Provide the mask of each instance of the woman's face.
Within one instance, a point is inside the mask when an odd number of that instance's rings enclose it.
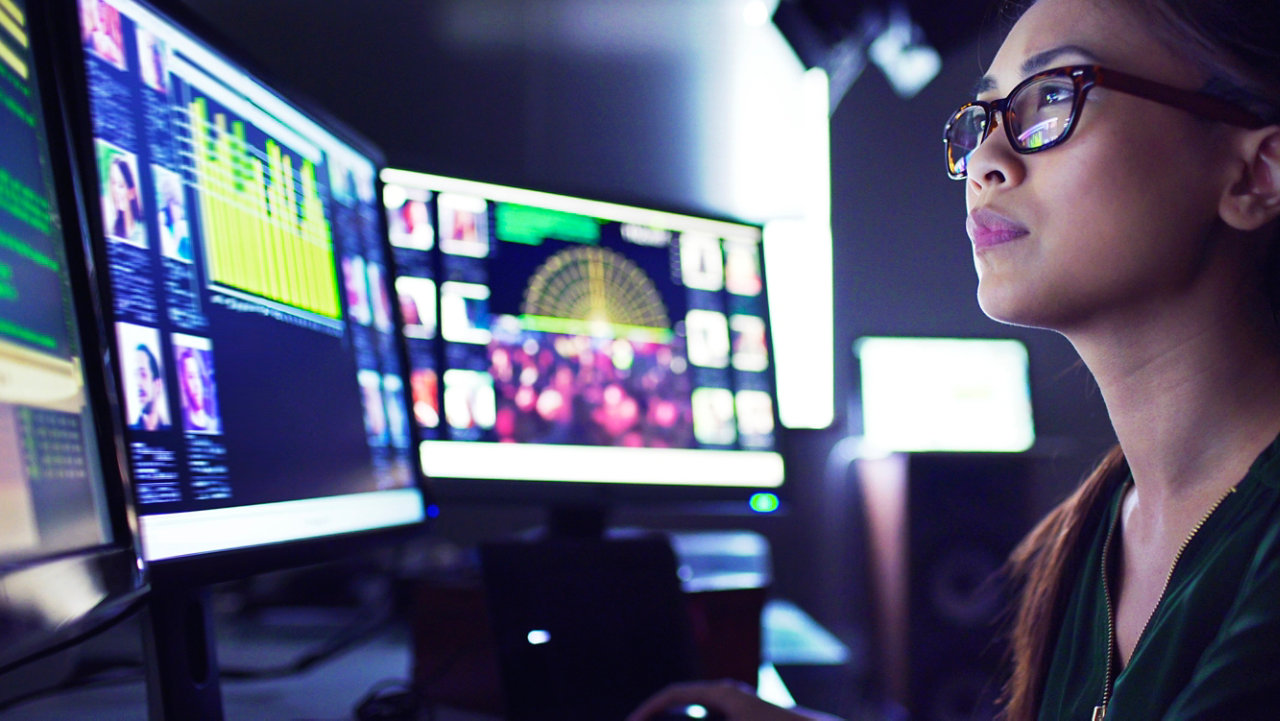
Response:
[[[137,381],[137,389],[138,400],[145,409],[156,399],[156,377],[152,374],[150,356],[142,351],[136,351],[135,356],[135,362]]]
[[[165,204],[174,223],[178,222],[185,219],[185,209],[180,201],[181,193],[180,189],[174,184],[169,184],[165,190]]]
[[[189,355],[183,361],[183,382],[188,396],[188,400],[193,409],[203,409],[203,382],[198,361],[194,357]]]
[[[129,185],[121,168],[118,163],[112,163],[109,172],[109,190],[113,205],[119,213],[128,212],[133,198],[133,190]]]
[[[1089,92],[1072,136],[1061,145],[1029,156],[1014,153],[1002,127],[996,127],[970,158],[966,190],[968,223],[979,281],[978,302],[989,316],[1006,322],[1051,328],[1067,333],[1098,321],[1135,322],[1164,306],[1164,301],[1190,287],[1202,266],[1216,222],[1219,193],[1231,168],[1226,152],[1227,126],[1202,120],[1189,113],[1097,86]],[[980,100],[1003,99],[1016,84],[1036,71],[1073,64],[1096,64],[1188,89],[1198,88],[1207,79],[1190,61],[1173,53],[1151,35],[1146,21],[1128,9],[1095,0],[1040,0],[1023,15],[1002,45],[981,84]]]

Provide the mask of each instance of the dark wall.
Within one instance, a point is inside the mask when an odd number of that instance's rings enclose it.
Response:
[[[346,0],[171,0],[188,5],[262,67],[378,144],[392,167],[618,199],[685,205],[696,201],[703,171],[690,151],[699,129],[691,119],[700,55],[695,37],[707,16],[674,3],[667,13],[681,30],[647,35],[579,14],[594,4],[567,0],[434,0],[430,2]],[[661,14],[632,11],[640,20],[661,22]]]
[[[725,179],[729,169],[702,163],[707,126],[726,121],[709,115],[693,93],[715,83],[712,66],[697,47],[715,28],[698,25],[697,3],[640,1],[596,4],[631,9],[615,24],[599,22],[594,39],[579,26],[572,38],[557,41],[554,9],[588,7],[582,2],[409,2],[405,0],[184,0],[277,76],[311,96],[384,149],[390,164],[442,174],[720,213],[703,191]],[[827,472],[829,450],[845,433],[844,400],[853,384],[850,346],[859,335],[882,334],[1018,337],[1029,344],[1036,418],[1045,451],[1037,494],[1042,506],[1058,496],[1085,471],[1112,437],[1100,399],[1068,343],[1052,333],[1001,326],[983,317],[974,298],[976,282],[963,222],[963,187],[947,179],[942,167],[941,126],[949,111],[966,96],[983,65],[980,42],[946,56],[942,75],[912,101],[899,99],[873,67],[855,84],[831,118],[838,422],[830,430],[789,433],[792,514],[774,519],[676,519],[628,515],[620,521],[701,526],[747,526],[766,533],[774,544],[777,593],[798,602],[824,623],[839,630],[860,610],[848,567],[858,561],[848,513],[851,489],[843,469]],[[463,541],[509,531],[537,520],[527,509],[446,510],[440,533]]]

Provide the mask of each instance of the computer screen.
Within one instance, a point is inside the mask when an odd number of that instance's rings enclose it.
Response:
[[[477,479],[625,486],[777,489],[785,479],[778,432],[760,227],[751,225],[388,168],[382,174],[390,240],[396,261],[395,295],[404,319],[402,335],[408,350],[412,416],[422,437],[417,456],[427,478],[451,483],[440,492],[457,491]]]
[[[854,346],[858,366],[864,440],[870,447],[887,451],[1021,452],[1030,449],[1035,440],[1027,347],[1014,338],[861,337]]]
[[[389,292],[385,234],[377,186],[378,153],[366,143],[272,89],[190,28],[150,5],[130,0],[79,0],[78,97],[89,116],[79,129],[78,147],[100,266],[105,267],[126,438],[144,557],[153,562],[413,524],[424,519],[425,504],[413,465],[402,359]]]
[[[80,330],[90,331],[97,321],[80,316],[84,298],[74,298],[68,242],[63,223],[75,224],[74,208],[64,207],[57,193],[49,133],[42,105],[43,86],[32,52],[32,38],[25,0],[0,1],[0,491],[0,668],[52,646],[142,586],[121,500],[108,484],[120,484],[111,470],[111,439],[100,439],[94,412],[105,413],[101,377]]]

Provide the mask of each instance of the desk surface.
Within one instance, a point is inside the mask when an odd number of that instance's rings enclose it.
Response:
[[[379,682],[411,679],[412,655],[408,629],[402,624],[389,626],[365,642],[306,672],[263,680],[222,679],[222,695],[226,721],[350,721],[360,700]],[[218,657],[222,669],[272,668],[282,666],[321,645],[341,629],[340,619],[320,617],[294,619],[285,623],[219,623],[218,628]],[[146,719],[146,690],[139,671],[118,683],[58,693],[0,712],[0,721],[78,721],[141,721]],[[791,605],[771,603],[765,615],[766,654],[771,649],[781,663],[841,663],[848,658],[836,641],[819,634],[816,647],[810,621]],[[0,678],[0,698],[55,677],[74,660],[141,659],[141,632],[134,618],[60,659]],[[761,694],[785,705],[791,699],[786,687],[768,663],[761,673]],[[493,716],[447,708],[437,708],[437,721],[501,721]]]
[[[393,627],[336,657],[301,674],[264,680],[221,680],[226,721],[350,721],[361,698],[380,681],[410,679],[411,653],[405,628]],[[63,692],[0,712],[2,721],[76,721],[83,718],[95,721],[143,721],[147,716],[145,683],[136,672],[124,682]],[[281,665],[316,647],[320,634],[315,627],[292,632],[276,627],[249,640],[237,628],[219,634],[218,657],[222,668],[260,668]],[[120,646],[114,656],[140,658],[139,630],[134,622],[128,622],[108,636],[90,641],[80,656],[101,655],[112,645]],[[449,709],[438,709],[438,721],[498,721],[489,716]],[[39,681],[30,675],[48,675],[47,668],[33,667],[28,676],[13,673],[0,680],[7,689]]]

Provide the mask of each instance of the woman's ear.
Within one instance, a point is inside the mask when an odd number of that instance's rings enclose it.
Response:
[[[1235,181],[1220,200],[1219,212],[1225,223],[1238,230],[1251,231],[1263,226],[1280,215],[1280,126],[1273,125],[1247,134],[1241,147],[1243,161]]]

